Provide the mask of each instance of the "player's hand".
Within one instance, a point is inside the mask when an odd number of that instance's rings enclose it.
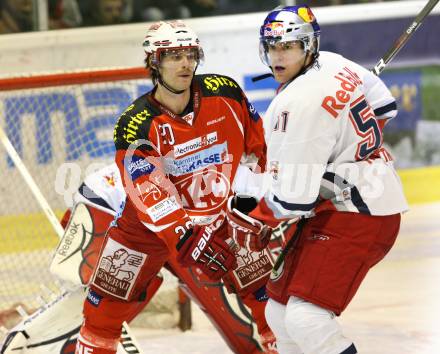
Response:
[[[232,196],[228,199],[227,208],[228,234],[239,245],[252,251],[261,251],[268,245],[272,232],[272,228],[266,225],[260,221],[251,217],[247,214],[255,208],[257,204],[256,199],[249,197],[244,197]]]
[[[178,251],[177,260],[182,266],[187,267],[195,265],[212,280],[220,280],[224,275],[237,266],[235,254],[229,245],[222,239],[214,236],[214,231],[208,226],[201,227],[197,225],[192,229],[188,230],[185,235],[181,238],[176,246]]]

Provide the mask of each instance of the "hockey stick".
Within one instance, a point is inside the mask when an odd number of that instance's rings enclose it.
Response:
[[[63,237],[64,231],[61,225],[56,216],[43,195],[26,167],[15,149],[1,126],[0,127],[0,139],[4,146],[7,152],[22,176],[38,202],[49,221],[52,225],[59,238]]]
[[[43,211],[60,239],[63,237],[64,231],[58,219],[31,175],[21,159],[19,155],[7,136],[2,127],[0,125],[0,140],[4,146],[7,152],[32,192]],[[121,350],[125,353],[138,353],[143,354],[140,348],[136,343],[134,337],[130,334],[130,330],[127,323],[125,321],[122,326],[123,330],[123,334],[122,339],[118,345]],[[138,351],[133,351],[133,347]]]
[[[273,267],[271,275],[271,279],[276,279],[280,275],[278,271],[279,271],[279,269],[283,263],[286,256],[289,250],[295,247],[299,239],[302,230],[306,221],[306,218],[302,217],[301,217],[299,221],[297,223],[293,223],[289,225],[287,229],[291,227],[295,224],[296,224],[296,228],[295,232],[291,238],[289,240],[277,258]]]
[[[376,64],[371,71],[376,75],[379,76],[381,72],[385,69],[386,65],[392,60],[403,47],[407,42],[415,31],[419,28],[425,18],[433,9],[440,0],[429,0],[428,2],[405,31],[398,39],[388,51]]]

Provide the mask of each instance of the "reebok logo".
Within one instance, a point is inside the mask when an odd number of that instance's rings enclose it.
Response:
[[[310,239],[308,240],[316,240],[325,241],[330,240],[330,237],[326,235],[320,234],[314,234],[308,238]]]

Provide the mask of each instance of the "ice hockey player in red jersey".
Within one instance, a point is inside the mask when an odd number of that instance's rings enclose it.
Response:
[[[107,234],[91,282],[88,296],[84,304],[84,322],[80,330],[77,351],[91,350],[95,353],[115,353],[116,344],[120,336],[122,322],[133,306],[146,297],[149,283],[166,262],[177,261],[183,267],[196,266],[213,280],[222,278],[231,291],[235,291],[249,307],[263,337],[271,333],[264,319],[265,294],[263,289],[271,268],[267,251],[245,253],[253,257],[259,272],[250,278],[235,271],[239,259],[237,246],[230,242],[225,221],[226,201],[231,194],[231,185],[240,164],[255,171],[264,171],[266,151],[262,121],[236,82],[229,77],[213,74],[195,75],[196,68],[203,60],[203,52],[196,34],[181,21],[155,23],[149,28],[144,43],[146,67],[150,69],[155,86],[153,90],[136,99],[119,118],[114,128],[115,158],[127,196]]]
[[[335,53],[319,51],[320,27],[310,8],[304,5],[277,8],[268,14],[260,30],[260,56],[263,62],[270,67],[274,77],[281,85],[266,113],[264,121],[268,151],[268,178],[258,178],[248,171],[248,187],[257,186],[252,194],[259,199],[259,203],[244,214],[234,198],[229,201],[228,216],[232,227],[237,225],[234,238],[240,243],[254,249],[264,246],[274,221],[301,219],[287,233],[293,238],[284,260],[277,272],[273,272],[267,287],[269,299],[266,309],[266,318],[276,337],[279,353],[300,354],[350,354],[358,352],[352,341],[344,336],[335,318],[343,312],[352,299],[369,270],[385,256],[393,245],[399,230],[401,213],[407,210],[407,204],[389,153],[382,147],[382,129],[386,122],[396,115],[396,104],[388,89],[380,79],[359,65]],[[261,224],[264,219],[269,226]]]

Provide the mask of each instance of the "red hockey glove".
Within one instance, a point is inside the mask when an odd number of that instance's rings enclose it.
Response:
[[[224,275],[237,266],[235,255],[230,246],[228,246],[224,240],[218,237],[216,238],[212,229],[208,226],[201,227],[196,225],[193,230],[188,230],[185,235],[181,238],[176,246],[178,251],[177,260],[182,266],[187,267],[195,265],[212,280],[220,280]]]
[[[228,234],[237,244],[252,251],[262,251],[269,243],[272,231],[272,228],[266,225],[260,221],[251,217],[247,214],[255,208],[257,204],[256,200],[251,197],[242,197],[232,196],[228,199],[227,208]]]

